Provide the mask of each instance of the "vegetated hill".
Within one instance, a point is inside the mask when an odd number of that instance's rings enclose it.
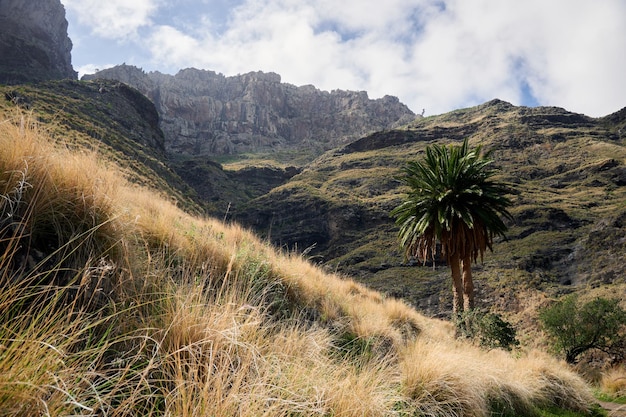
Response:
[[[282,253],[238,226],[192,216],[173,205],[170,199],[124,180],[126,165],[116,167],[116,152],[91,153],[100,143],[85,148],[72,137],[84,137],[81,124],[33,123],[28,114],[18,112],[0,122],[0,315],[0,409],[7,415],[23,415],[314,416],[501,415],[536,416],[540,409],[568,409],[586,416],[594,401],[585,383],[562,363],[536,351],[485,351],[456,338],[451,324],[422,316],[406,305],[335,274],[326,273],[295,254]]]
[[[483,144],[486,150],[493,150],[500,179],[511,184],[516,190],[511,211],[515,220],[510,226],[507,240],[496,242],[494,249],[477,268],[478,307],[520,312],[530,303],[528,290],[538,289],[547,294],[567,292],[599,285],[625,283],[626,267],[626,185],[626,109],[603,118],[596,119],[552,107],[516,107],[497,99],[479,106],[417,120],[405,128],[375,133],[328,152],[307,166],[287,183],[250,202],[246,209],[237,212],[235,218],[279,246],[306,251],[312,259],[332,270],[341,271],[387,294],[402,297],[428,314],[448,316],[451,304],[449,271],[442,262],[422,266],[413,260],[404,261],[396,239],[397,229],[389,215],[390,210],[399,204],[406,191],[395,178],[406,161],[420,157],[425,147],[434,143],[459,143],[468,137],[471,145]]]
[[[4,118],[22,117],[27,111],[45,125],[51,136],[65,146],[73,148],[88,148],[97,152],[105,159],[114,161],[122,167],[127,178],[160,191],[190,209],[200,210],[200,197],[170,168],[165,154],[163,134],[158,125],[159,117],[152,103],[138,91],[122,83],[107,81],[95,83],[72,80],[60,80],[10,86],[0,86],[0,113]]]

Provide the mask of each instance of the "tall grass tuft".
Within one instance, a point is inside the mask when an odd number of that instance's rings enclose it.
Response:
[[[123,233],[121,223],[115,220],[115,209],[118,205],[114,192],[119,182],[118,177],[99,162],[95,154],[72,152],[54,147],[39,130],[38,126],[25,116],[0,123],[0,184],[0,211],[2,215],[0,226],[3,236],[0,251],[9,251],[11,255],[12,269],[26,271],[40,270],[39,277],[49,282],[66,283],[89,262],[97,258],[110,265],[116,265],[122,260],[120,244]],[[100,289],[109,294],[113,288],[107,287]]]
[[[615,397],[626,397],[626,365],[622,365],[620,366],[616,366],[609,369],[603,373],[601,381],[601,386],[603,391]]]

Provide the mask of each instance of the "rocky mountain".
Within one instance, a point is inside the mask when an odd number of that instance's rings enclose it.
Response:
[[[183,155],[219,155],[294,149],[302,149],[319,154],[324,151],[371,133],[407,123],[415,118],[415,114],[396,98],[389,96],[374,100],[369,99],[366,92],[335,90],[331,92],[322,91],[310,85],[299,87],[282,82],[279,74],[255,72],[229,77],[210,71],[191,69],[182,70],[174,76],[153,72],[145,72],[133,66],[121,65],[83,77],[87,80],[104,79],[118,80],[138,89],[154,102],[160,114],[168,152]]]
[[[253,200],[244,209],[235,212],[235,219],[282,247],[306,252],[311,258],[333,270],[338,270],[388,294],[403,297],[431,314],[448,315],[449,272],[444,263],[422,266],[413,261],[405,263],[397,242],[397,229],[389,215],[390,210],[399,204],[406,191],[394,177],[408,160],[418,158],[428,144],[458,142],[468,137],[472,145],[480,143],[492,151],[501,170],[500,177],[515,189],[512,223],[506,240],[496,243],[494,250],[477,269],[478,290],[486,306],[504,302],[503,309],[515,310],[524,302],[519,296],[521,288],[539,288],[545,291],[571,291],[589,286],[625,283],[626,265],[621,261],[626,255],[626,120],[626,108],[605,118],[592,118],[554,107],[520,108],[496,99],[480,106],[417,120],[404,128],[371,134],[324,154],[284,184]]]
[[[1,0],[0,5],[0,70],[0,84],[17,84],[26,82],[67,78],[76,79],[78,74],[72,69],[71,56],[72,43],[67,34],[68,23],[65,17],[65,9],[59,0],[39,0],[35,1],[15,0]]]

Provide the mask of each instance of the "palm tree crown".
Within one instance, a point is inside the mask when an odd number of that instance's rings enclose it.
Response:
[[[482,258],[487,248],[492,249],[493,237],[503,236],[507,228],[501,217],[512,218],[507,208],[512,202],[504,195],[511,192],[507,186],[492,179],[495,171],[490,153],[482,153],[482,145],[471,150],[466,139],[460,146],[445,146],[433,145],[427,147],[423,160],[407,162],[400,180],[410,188],[407,199],[391,212],[400,228],[399,239],[406,256],[414,256],[422,260],[435,257],[437,241],[441,242],[441,251],[449,264],[454,259],[469,262],[477,260],[478,256]]]

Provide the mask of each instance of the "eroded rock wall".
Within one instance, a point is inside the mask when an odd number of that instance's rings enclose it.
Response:
[[[210,71],[191,69],[183,69],[174,76],[153,72],[147,73],[133,66],[121,65],[83,78],[86,79],[115,79],[137,88],[149,97],[156,105],[161,117],[161,126],[165,134],[167,150],[172,153],[195,155],[217,155],[285,149],[304,149],[320,152],[350,141],[372,132],[386,129],[414,120],[415,114],[395,97],[387,96],[375,100],[369,99],[366,92],[335,90],[331,92],[322,91],[310,85],[298,87],[287,83],[282,83],[279,75],[272,73],[255,72],[229,77]]]

